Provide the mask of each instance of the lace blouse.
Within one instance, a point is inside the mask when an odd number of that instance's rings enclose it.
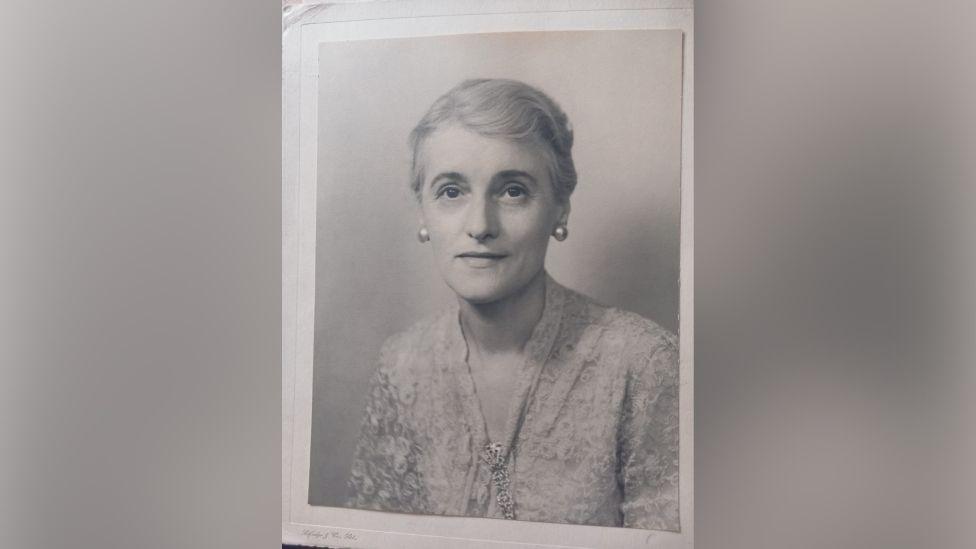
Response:
[[[679,531],[678,492],[678,348],[675,336],[651,321],[622,310],[602,307],[584,296],[562,286],[547,276],[544,311],[525,348],[526,361],[519,374],[503,440],[489,440],[467,360],[467,349],[455,307],[432,320],[421,322],[385,342],[370,389],[349,483],[349,507],[412,513],[486,517]]]

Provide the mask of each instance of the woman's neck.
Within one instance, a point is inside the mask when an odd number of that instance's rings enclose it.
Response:
[[[475,304],[459,298],[461,323],[469,346],[475,346],[483,354],[502,354],[520,351],[529,339],[536,325],[541,318],[545,304],[545,271],[541,270],[527,285],[514,294],[498,301],[482,304]]]

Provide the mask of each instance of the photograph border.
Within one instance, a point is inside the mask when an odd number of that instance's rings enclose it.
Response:
[[[362,548],[369,547],[638,547],[693,548],[694,519],[693,368],[694,361],[693,236],[693,4],[691,0],[520,1],[477,2],[468,0],[410,2],[290,3],[283,9],[282,162],[282,543],[301,545]],[[683,31],[679,317],[680,405],[679,426],[681,532],[674,532],[477,518],[394,514],[343,508],[311,506],[308,502],[311,426],[313,337],[314,329],[319,46],[322,42],[504,32],[582,30],[633,30],[674,29]]]

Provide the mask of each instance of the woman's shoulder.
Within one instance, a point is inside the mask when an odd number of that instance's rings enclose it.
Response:
[[[656,378],[669,378],[676,377],[679,369],[678,351],[679,347],[676,335],[649,319],[632,312],[614,308],[608,308],[606,315],[608,326],[605,337],[619,339],[614,345],[620,349],[623,361],[630,369],[629,373],[639,378],[650,376]]]
[[[380,349],[380,367],[385,369],[402,371],[422,362],[426,366],[433,360],[448,353],[450,348],[451,320],[456,318],[456,314],[452,314],[450,310],[445,310],[424,318],[386,338]]]
[[[603,339],[625,345],[648,345],[659,347],[677,348],[678,342],[674,334],[653,320],[624,309],[605,305],[589,296],[565,287],[560,287],[564,308],[564,321],[570,328],[575,327],[599,331]]]
[[[603,322],[606,327],[606,336],[620,339],[622,343],[631,346],[670,350],[678,350],[678,341],[676,335],[652,320],[630,311],[612,307],[608,307],[603,317]]]
[[[400,351],[412,349],[416,347],[433,347],[441,340],[446,339],[450,327],[449,322],[453,315],[450,310],[446,309],[423,318],[389,336],[384,342],[383,346],[384,350]]]
[[[639,365],[654,363],[659,367],[677,368],[678,342],[677,336],[653,320],[624,309],[604,305],[585,295],[572,290],[567,290],[566,301],[566,315],[567,327],[570,332],[578,332],[575,339],[592,341],[594,351],[606,358],[619,359],[624,363]]]

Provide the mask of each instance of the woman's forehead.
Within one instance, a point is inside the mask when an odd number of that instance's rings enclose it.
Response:
[[[431,178],[442,172],[456,172],[471,177],[483,175],[489,177],[500,171],[521,171],[529,173],[538,178],[544,177],[546,170],[546,159],[540,147],[534,143],[518,141],[501,137],[485,136],[456,124],[435,130],[422,144],[422,160],[427,178]]]

